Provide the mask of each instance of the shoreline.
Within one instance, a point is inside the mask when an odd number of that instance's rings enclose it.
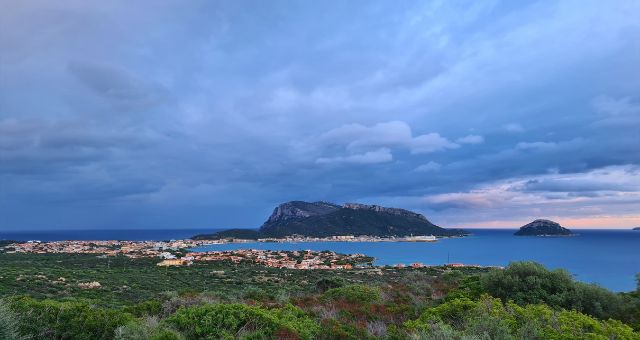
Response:
[[[634,279],[636,272],[629,265],[638,251],[633,246],[638,235],[631,231],[606,230],[607,234],[597,231],[585,231],[580,233],[580,237],[515,237],[510,231],[490,230],[476,230],[471,237],[447,239],[439,238],[438,242],[426,244],[419,242],[363,242],[335,241],[302,243],[292,242],[269,243],[252,240],[178,240],[170,242],[155,241],[56,241],[25,245],[31,247],[30,253],[77,253],[79,248],[83,252],[91,253],[95,256],[107,254],[106,259],[118,254],[122,251],[114,249],[114,244],[118,244],[116,248],[124,247],[130,257],[155,257],[152,262],[158,262],[162,259],[157,256],[166,251],[175,252],[182,247],[182,256],[188,252],[214,250],[230,250],[251,248],[273,250],[299,250],[310,249],[318,251],[327,250],[345,254],[362,253],[376,258],[375,264],[392,266],[400,263],[408,265],[417,261],[433,265],[450,263],[477,264],[485,266],[495,265],[504,266],[513,261],[535,261],[551,268],[565,268],[575,273],[585,282],[591,283],[595,282],[616,291],[626,291],[635,287]],[[562,254],[564,247],[580,254],[580,261]],[[593,250],[597,244],[598,250],[603,249],[609,253],[618,252],[616,256],[610,255],[603,257]],[[584,258],[596,265],[586,267],[582,265]],[[610,274],[606,274],[600,268],[606,268]],[[194,247],[211,245],[194,250]],[[618,239],[621,243],[611,244]],[[554,256],[539,255],[549,253]],[[482,249],[479,252],[471,249]]]

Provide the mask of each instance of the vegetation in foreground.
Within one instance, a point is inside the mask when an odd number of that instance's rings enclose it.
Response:
[[[88,255],[54,255],[0,254],[0,339],[290,339],[357,339],[376,338],[401,339],[640,339],[640,291],[616,294],[596,286],[576,282],[566,271],[558,270],[550,271],[538,264],[527,262],[513,263],[504,270],[433,268],[375,268],[338,271],[272,269],[245,263],[201,263],[188,267],[158,268],[151,259],[131,260],[123,257],[103,259]],[[100,282],[99,286],[81,285],[87,282]]]

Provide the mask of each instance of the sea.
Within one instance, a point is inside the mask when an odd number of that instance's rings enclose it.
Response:
[[[436,242],[344,242],[252,243],[211,245],[193,249],[199,251],[246,249],[290,250],[327,250],[343,253],[360,253],[375,257],[375,264],[380,265],[411,264],[417,262],[430,265],[453,263],[474,264],[488,266],[505,266],[514,261],[536,261],[552,269],[563,268],[573,274],[577,280],[597,284],[614,291],[631,291],[636,289],[636,274],[640,272],[640,231],[622,230],[574,230],[578,235],[569,237],[519,237],[512,235],[517,229],[468,229],[473,234],[469,237],[440,239]],[[211,229],[165,229],[163,230],[111,230],[0,232],[0,239],[31,240],[102,240],[109,239],[132,240],[163,240],[187,238],[196,234],[216,232]]]

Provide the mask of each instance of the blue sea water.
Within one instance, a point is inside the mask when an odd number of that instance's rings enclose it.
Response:
[[[254,243],[211,245],[194,250],[230,250],[243,248],[281,250],[329,250],[342,253],[362,253],[376,258],[376,263],[381,265],[406,264],[417,262],[434,265],[448,263],[456,263],[505,266],[514,261],[529,260],[539,262],[550,268],[562,268],[568,270],[580,281],[594,283],[615,291],[630,291],[636,288],[635,274],[640,272],[640,231],[622,230],[578,230],[579,235],[572,237],[517,237],[512,235],[516,230],[474,229],[471,237],[443,239],[435,243],[377,242],[311,242],[289,243]]]
[[[640,231],[622,230],[578,230],[579,235],[574,237],[513,237],[514,230],[474,229],[471,237],[443,239],[435,243],[376,242],[312,242],[290,243],[253,243],[214,245],[199,248],[195,250],[230,250],[243,248],[285,250],[329,250],[342,253],[362,253],[376,258],[376,263],[381,265],[406,264],[420,262],[433,265],[458,262],[467,264],[494,265],[504,266],[513,261],[529,260],[539,262],[550,268],[563,268],[568,270],[579,280],[586,282],[593,282],[615,291],[630,291],[636,288],[635,274],[640,272]],[[164,240],[188,238],[196,234],[216,232],[211,229],[164,229],[132,230],[112,229],[110,230],[65,230],[0,232],[0,239],[53,241],[54,240]]]

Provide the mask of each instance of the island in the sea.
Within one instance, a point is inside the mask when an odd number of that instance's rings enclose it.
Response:
[[[637,231],[640,231],[640,227],[636,227],[631,230]]]
[[[314,237],[361,236],[384,237],[431,236],[443,237],[448,236],[463,236],[467,234],[464,230],[456,229],[445,229],[434,224],[421,214],[403,209],[353,203],[347,203],[343,205],[320,201],[316,202],[292,201],[281,204],[275,208],[272,214],[258,230],[246,229],[231,229],[212,234],[195,235],[192,239],[214,239],[229,238],[248,239],[271,238],[282,238],[296,235],[304,237]]]
[[[570,230],[561,226],[561,225],[556,222],[544,219],[537,219],[521,227],[514,235],[519,236],[570,236],[575,234]]]

